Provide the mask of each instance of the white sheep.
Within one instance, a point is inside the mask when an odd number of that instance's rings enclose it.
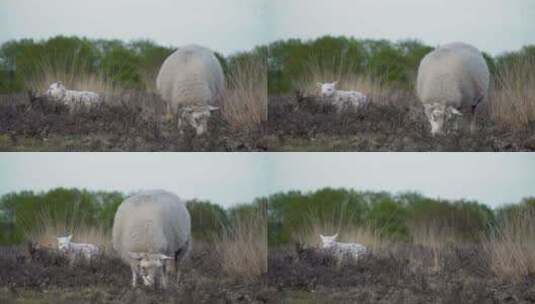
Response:
[[[417,83],[417,94],[424,107],[425,113],[431,125],[431,135],[441,134],[447,121],[463,116],[463,113],[470,113],[472,121],[471,132],[475,126],[474,112],[478,104],[484,100],[488,93],[490,75],[488,67],[482,53],[473,46],[458,42],[444,45],[437,48],[422,59],[418,70]]]
[[[368,99],[366,95],[360,92],[356,91],[346,91],[336,90],[337,81],[330,83],[317,83],[321,90],[321,94],[324,99],[335,106],[338,112],[342,111],[349,108],[360,108],[368,104]]]
[[[75,262],[77,256],[83,256],[87,262],[91,261],[93,257],[99,255],[100,251],[96,245],[87,243],[76,243],[72,242],[72,235],[62,237],[57,237],[58,243],[58,248],[61,252],[67,256],[69,260],[71,265]]]
[[[168,57],[162,65],[157,76],[156,83],[157,90],[160,95],[169,105],[168,111],[175,114],[180,106],[191,106],[193,110],[198,110],[203,113],[193,120],[200,121],[192,126],[197,130],[207,131],[199,125],[206,125],[206,122],[210,116],[211,111],[207,110],[209,106],[218,106],[221,102],[224,93],[225,85],[223,70],[219,61],[213,52],[206,48],[196,45],[190,45],[180,48]]]
[[[336,242],[338,234],[330,236],[325,236],[320,234],[320,238],[322,243],[321,247],[329,251],[337,257],[340,258],[348,256],[354,259],[358,259],[358,257],[364,254],[368,253],[367,248],[363,245],[356,243],[346,243]]]
[[[117,251],[124,262],[130,265],[132,273],[132,287],[136,286],[138,274],[146,286],[154,286],[158,279],[163,288],[167,288],[167,261],[174,261],[177,281],[179,280],[180,274],[178,270],[179,263],[189,256],[191,248],[191,226],[189,213],[184,202],[172,193],[160,190],[142,192],[128,198],[119,206],[114,219],[112,234],[113,248]]]
[[[79,91],[67,90],[60,80],[50,85],[49,89],[46,91],[45,95],[50,98],[56,101],[61,102],[70,107],[78,105],[91,106],[100,103],[102,100],[101,96],[97,93],[85,91]]]

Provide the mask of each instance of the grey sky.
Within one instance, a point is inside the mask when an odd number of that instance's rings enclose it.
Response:
[[[438,197],[452,199],[475,199],[493,207],[506,203],[514,203],[527,196],[535,196],[535,153],[529,153],[333,153],[288,153],[282,154],[270,155],[270,161],[273,165],[277,177],[271,180],[270,191],[304,190],[314,190],[327,186],[352,188],[360,190],[374,190],[395,192],[413,190],[420,192],[430,197]]]
[[[494,207],[505,203],[518,202],[522,197],[535,196],[535,154],[531,153],[0,153],[0,195],[10,191],[29,190],[45,190],[60,186],[85,188],[92,190],[118,190],[127,192],[139,190],[160,188],[172,191],[185,199],[194,198],[207,199],[225,206],[251,201],[255,198],[281,191],[296,190],[309,191],[329,186],[358,189],[396,192],[413,190],[428,196],[452,199],[474,199]]]
[[[328,34],[352,36],[359,38],[382,38],[393,40],[415,38],[431,45],[436,45],[454,41],[463,41],[468,42],[490,53],[496,54],[506,50],[515,50],[527,44],[535,44],[535,1],[530,0],[368,0],[270,0],[270,8],[267,14],[271,16],[270,25],[272,29],[270,39],[293,38],[313,38]]]
[[[0,0],[0,43],[13,38],[45,38],[59,34],[85,36],[93,38],[116,38],[124,40],[143,38],[151,39],[161,44],[177,46],[190,43],[202,44],[225,54],[248,49],[257,45],[284,38],[313,38],[328,34],[352,36],[359,38],[384,38],[392,40],[415,38],[432,45],[461,40],[471,43],[485,51],[495,54],[508,50],[515,50],[527,44],[535,44],[535,0],[330,0],[122,0]]]
[[[268,192],[262,168],[261,155],[252,153],[243,154],[221,153],[0,153],[0,195],[12,191],[29,190],[40,191],[62,186],[84,188],[91,190],[117,190],[125,192],[154,189],[164,189],[174,192],[181,197],[187,199],[195,198],[208,199],[215,203],[228,206],[238,203],[248,203],[260,194]]]
[[[162,44],[176,46],[193,43],[204,45],[225,54],[246,50],[265,42],[265,25],[264,8],[265,0],[130,0],[4,0],[0,0],[0,43],[13,38],[45,38],[59,34],[85,36],[92,38],[114,38],[125,40],[147,38]]]

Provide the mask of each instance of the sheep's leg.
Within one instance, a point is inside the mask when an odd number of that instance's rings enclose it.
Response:
[[[166,289],[167,287],[167,273],[164,271],[161,275],[161,284],[163,289]]]

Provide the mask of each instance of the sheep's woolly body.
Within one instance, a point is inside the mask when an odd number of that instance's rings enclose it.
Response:
[[[463,112],[470,110],[487,95],[490,77],[488,67],[485,60],[480,51],[474,47],[464,43],[452,43],[441,46],[428,54],[422,59],[419,67],[417,81],[417,94],[423,104],[439,104],[452,107]]]
[[[224,89],[224,78],[223,71],[219,62],[213,52],[203,47],[195,45],[190,45],[178,49],[165,60],[160,69],[156,81],[157,89],[162,98],[171,104],[171,110],[176,110],[179,105],[217,105],[222,97]]]
[[[335,243],[328,247],[325,248],[330,251],[333,255],[340,257],[350,256],[354,258],[357,258],[362,255],[366,253],[367,253],[367,251],[366,247],[360,244],[352,243],[345,243],[335,242]]]
[[[175,195],[165,191],[158,190],[143,192],[131,197],[124,201],[119,207],[115,216],[112,233],[113,245],[114,249],[118,252],[123,260],[128,263],[133,262],[127,252],[148,253],[158,253],[173,257],[180,251],[184,252],[189,251],[191,244],[191,231],[190,216],[187,210],[184,202]]]

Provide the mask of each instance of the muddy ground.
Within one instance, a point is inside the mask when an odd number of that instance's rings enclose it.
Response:
[[[101,106],[71,111],[64,105],[41,98],[34,98],[25,93],[0,96],[0,151],[263,151],[267,150],[264,126],[259,126],[253,130],[239,130],[231,127],[218,115],[214,115],[209,124],[210,132],[197,137],[192,129],[178,130],[177,125],[173,120],[165,119],[164,111],[166,107],[165,102],[155,94],[140,92],[128,92],[108,98]]]
[[[497,126],[489,117],[488,111],[485,105],[479,107],[476,117],[479,131],[471,135],[468,127],[450,131],[449,135],[433,137],[430,134],[430,128],[422,108],[415,95],[407,92],[394,92],[380,96],[371,96],[369,105],[366,109],[338,114],[334,108],[323,104],[320,98],[294,95],[270,96],[269,103],[269,119],[268,128],[270,136],[269,151],[535,151],[535,125],[520,131]]]
[[[129,267],[116,257],[103,256],[90,264],[77,264],[71,268],[66,260],[52,251],[41,249],[33,254],[33,259],[20,247],[3,248],[0,252],[0,303],[6,304],[15,303],[52,303],[56,304],[71,303],[173,303],[275,303],[264,279],[240,279],[226,275],[222,270],[219,256],[215,250],[208,245],[196,245],[193,250],[191,264],[183,269],[180,285],[172,284],[166,291],[143,287],[131,288],[131,273]]]
[[[310,248],[297,251],[290,248],[272,249],[269,258],[268,284],[277,289],[278,300],[284,303],[447,303],[455,304],[468,303],[535,303],[535,276],[514,282],[497,279],[482,256],[480,248],[472,246],[452,248],[442,252],[439,262],[435,264],[431,250],[411,245],[407,247],[401,247],[389,252],[376,252],[361,258],[357,262],[345,261],[341,263],[317,249]]]

